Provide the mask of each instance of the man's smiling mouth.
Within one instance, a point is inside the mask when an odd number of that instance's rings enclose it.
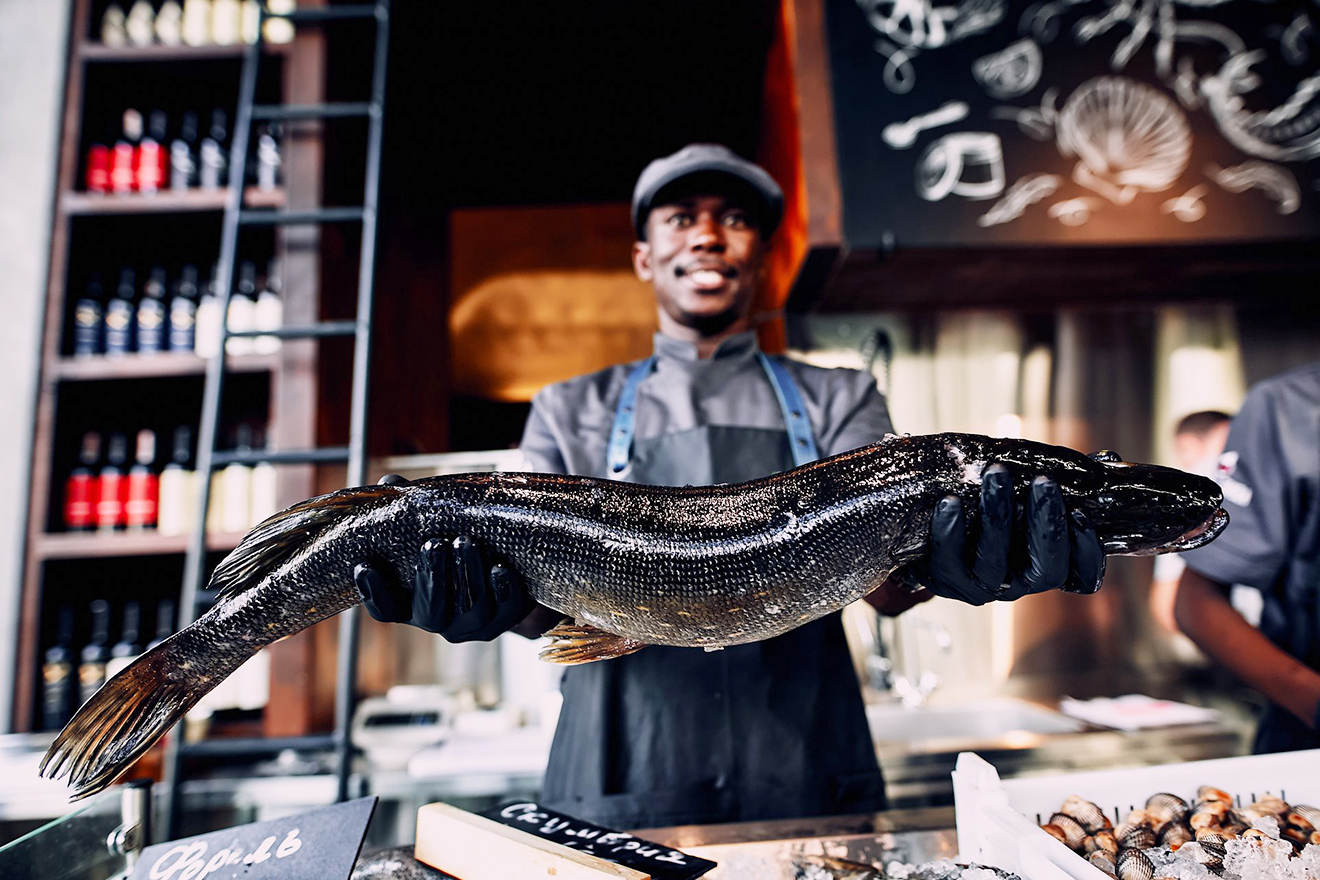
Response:
[[[733,267],[725,266],[698,265],[689,267],[677,266],[674,273],[679,277],[686,279],[691,285],[699,290],[714,290],[723,287],[727,281],[735,277],[737,273]]]

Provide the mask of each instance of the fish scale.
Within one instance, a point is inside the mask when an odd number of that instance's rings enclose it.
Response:
[[[434,477],[406,485],[350,488],[303,502],[261,523],[217,566],[209,584],[219,595],[209,612],[127,666],[84,705],[58,736],[40,765],[44,775],[68,777],[79,798],[103,789],[204,695],[260,648],[358,604],[353,567],[367,561],[410,585],[424,543],[468,534],[486,554],[516,570],[531,598],[577,622],[556,627],[544,658],[570,664],[613,657],[658,644],[714,649],[773,637],[845,606],[877,588],[898,566],[927,555],[932,509],[946,495],[961,497],[974,534],[982,474],[990,462],[1007,466],[1013,477],[1019,517],[1024,517],[1029,479],[1044,474],[1056,480],[1069,508],[1087,515],[1108,554],[1137,554],[1191,548],[1212,539],[1225,525],[1218,486],[1208,479],[1150,465],[1129,465],[1035,442],[959,434],[899,437],[743,484],[680,488],[648,486],[574,476],[495,473]]]

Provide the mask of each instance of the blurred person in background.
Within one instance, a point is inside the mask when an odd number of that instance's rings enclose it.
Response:
[[[1175,607],[1177,624],[1205,653],[1271,700],[1258,728],[1253,750],[1259,753],[1320,748],[1320,562],[1320,366],[1320,361],[1266,380],[1250,390],[1238,415],[1234,418],[1216,471],[1231,524],[1214,543],[1183,554],[1187,567],[1179,583]],[[1229,584],[1239,583],[1260,590],[1264,599],[1259,631],[1237,614],[1227,599]]]
[[[751,318],[763,278],[767,243],[782,215],[783,193],[767,172],[721,146],[697,144],[650,163],[638,179],[632,200],[634,273],[654,289],[660,322],[652,357],[550,385],[535,396],[520,447],[534,470],[673,486],[744,482],[878,441],[893,430],[885,401],[867,371],[820,368],[760,352]],[[619,829],[878,811],[885,805],[881,773],[838,612],[776,638],[713,652],[655,645],[619,658],[566,668],[562,682],[563,701],[540,799],[545,806]],[[1093,529],[1080,514],[1069,514],[1057,485],[1042,477],[1031,482],[1024,514],[1018,518],[1008,469],[992,466],[984,474],[979,528],[969,536],[961,501],[947,498],[933,514],[930,557],[877,588],[866,600],[885,614],[897,614],[937,594],[976,604],[1060,588],[1092,593],[1101,584],[1105,556]],[[492,638],[508,629],[535,638],[561,621],[560,613],[533,605],[513,572],[461,535],[451,544],[424,549],[415,584],[393,584],[364,560],[356,579],[370,613],[379,620],[409,622],[455,641]],[[1022,564],[1010,571],[1010,546]],[[457,589],[457,608],[445,599]]]
[[[1227,438],[1231,416],[1220,411],[1202,411],[1187,415],[1178,422],[1174,432],[1174,452],[1177,468],[1213,479],[1217,463]],[[1178,583],[1185,566],[1180,554],[1166,553],[1155,557],[1153,579],[1149,602],[1152,616],[1168,632],[1178,632],[1174,611]]]

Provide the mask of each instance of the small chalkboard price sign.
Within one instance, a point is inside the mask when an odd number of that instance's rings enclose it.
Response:
[[[509,804],[482,814],[486,817],[545,839],[648,874],[655,880],[694,880],[717,866],[715,862],[686,854],[680,851],[644,840],[627,833],[614,831],[550,810],[529,801]]]
[[[147,847],[140,856],[129,880],[312,880],[347,880],[355,863],[378,798],[367,797],[296,815],[255,823]]]

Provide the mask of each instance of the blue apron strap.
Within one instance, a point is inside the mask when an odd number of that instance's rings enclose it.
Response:
[[[783,363],[758,351],[757,356],[771,383],[779,403],[790,441],[791,453],[796,467],[818,460],[819,456],[808,417],[799,392],[797,384]]]
[[[607,477],[617,478],[623,474],[628,467],[635,428],[635,403],[638,389],[642,381],[648,377],[655,367],[656,357],[652,356],[638,364],[630,373],[627,378],[619,400],[607,447]]]

